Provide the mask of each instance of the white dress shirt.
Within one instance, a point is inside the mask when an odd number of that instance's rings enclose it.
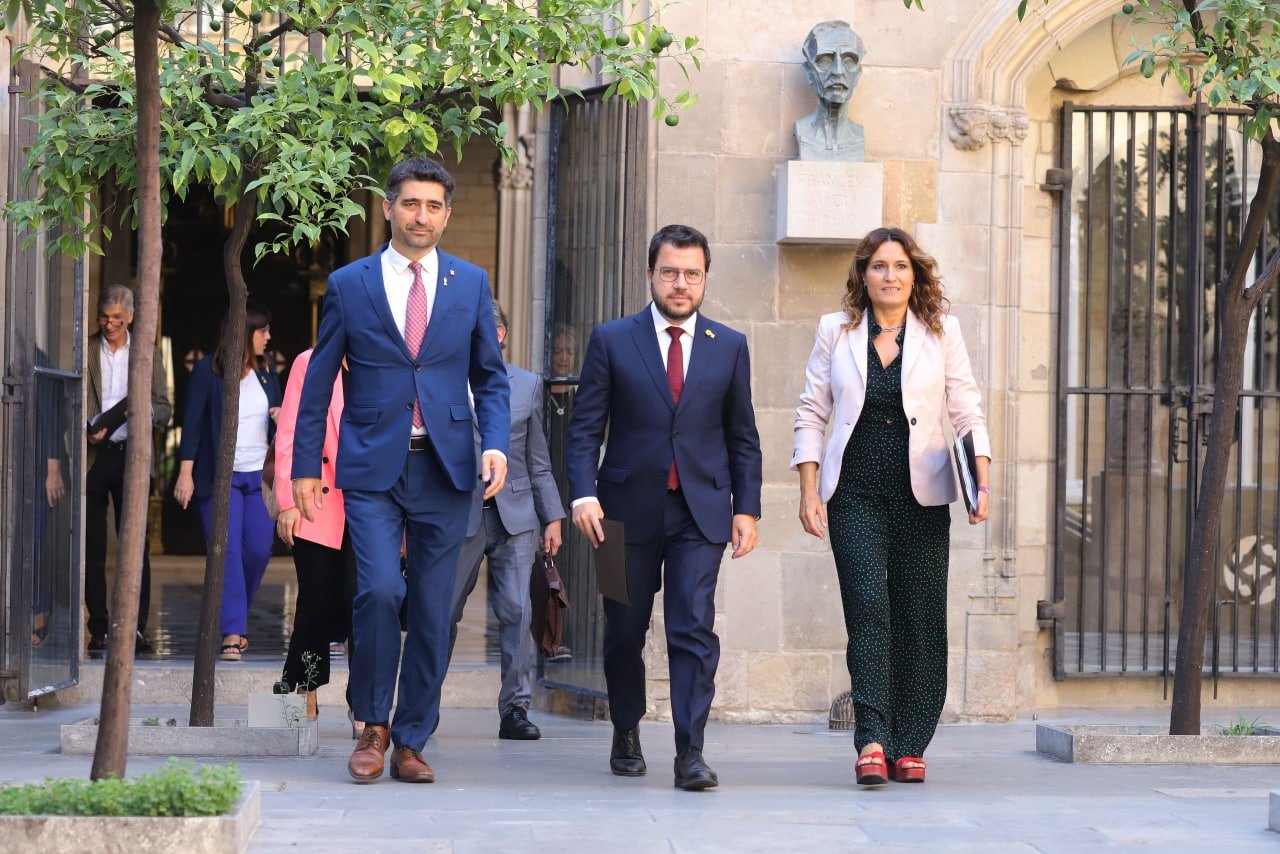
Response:
[[[655,303],[651,302],[650,307],[657,335],[664,371],[668,365],[668,358],[672,337],[668,329],[674,325],[682,330],[683,377],[687,377],[692,354],[698,315],[696,311],[687,319],[679,323],[673,323],[662,316]],[[597,496],[585,496],[571,502],[571,509],[587,502],[599,503]]]
[[[409,268],[410,260],[398,252],[389,244],[382,254],[381,262],[384,287],[393,318],[402,337],[404,337],[407,309],[407,300],[414,278],[413,273]],[[437,251],[434,246],[419,262],[422,266],[422,279],[426,295],[428,327],[435,301],[439,264]],[[411,430],[411,436],[427,436],[426,428],[413,426]]]
[[[126,397],[128,392],[128,365],[131,335],[127,333],[124,344],[113,352],[105,334],[101,337],[100,358],[102,412],[108,411]],[[127,420],[105,439],[109,441],[120,442],[127,440],[128,424]]]
[[[683,332],[682,340],[683,366],[683,376],[687,377],[695,337],[697,317],[696,311],[682,323],[673,323],[664,318],[653,302],[650,307],[656,330],[664,368],[668,366],[668,355],[672,339],[671,335],[667,330],[673,326],[679,327]]]

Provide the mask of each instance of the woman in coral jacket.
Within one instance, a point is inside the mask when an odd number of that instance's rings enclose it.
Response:
[[[792,467],[800,472],[800,518],[805,531],[821,539],[828,520],[848,635],[847,657],[855,708],[856,780],[863,785],[882,785],[891,777],[900,782],[924,782],[924,751],[933,736],[945,698],[947,683],[947,580],[951,502],[958,497],[945,421],[959,434],[973,437],[979,499],[968,520],[975,525],[988,515],[990,444],[979,393],[958,321],[949,315],[934,261],[901,229],[882,228],[871,231],[858,245],[847,279],[842,311],[823,316],[806,370],[806,388],[797,411]],[[824,432],[830,424],[832,436],[824,445]]]
[[[299,585],[294,624],[282,678],[290,691],[300,690],[307,692],[309,710],[314,710],[314,691],[330,681],[330,640],[348,637],[350,632],[354,568],[354,555],[346,529],[342,492],[334,486],[339,429],[344,402],[344,371],[335,382],[327,419],[322,456],[321,482],[326,501],[314,511],[314,521],[305,520],[293,502],[291,475],[295,427],[304,380],[312,351],[307,349],[296,358],[289,373],[276,435],[274,492],[280,511],[276,521],[276,533],[291,546]]]

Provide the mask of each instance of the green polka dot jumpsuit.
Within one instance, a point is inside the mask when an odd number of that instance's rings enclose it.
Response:
[[[869,324],[866,397],[863,410],[844,451],[838,485],[828,504],[828,520],[848,636],[847,657],[855,709],[855,743],[859,753],[868,743],[880,742],[890,763],[904,756],[922,756],[936,729],[946,693],[947,637],[946,605],[950,515],[948,505],[923,507],[915,500],[909,480],[909,425],[902,406],[901,352],[905,329],[897,333],[899,354],[885,367],[873,343],[881,329],[869,312],[863,317]]]

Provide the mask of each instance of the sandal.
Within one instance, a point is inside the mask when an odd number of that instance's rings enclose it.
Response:
[[[888,782],[888,767],[883,751],[877,750],[865,753],[856,760],[855,767],[856,784],[861,785],[882,785]]]
[[[234,635],[229,635],[224,638],[224,642],[221,646],[219,656],[221,660],[228,661],[241,661],[244,649],[247,648],[247,640],[240,635],[240,641],[236,642],[230,642],[226,640],[229,638],[238,637]]]
[[[905,783],[924,783],[926,769],[924,760],[920,757],[905,756],[900,758],[893,763],[892,776],[895,781]],[[907,763],[918,763],[913,767],[908,767]]]

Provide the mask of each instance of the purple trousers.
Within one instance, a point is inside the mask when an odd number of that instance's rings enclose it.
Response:
[[[274,524],[267,512],[261,493],[262,471],[233,472],[230,495],[225,571],[220,616],[220,628],[223,635],[246,635],[249,608],[264,576],[273,546]],[[212,496],[195,498],[208,543],[210,531]]]

